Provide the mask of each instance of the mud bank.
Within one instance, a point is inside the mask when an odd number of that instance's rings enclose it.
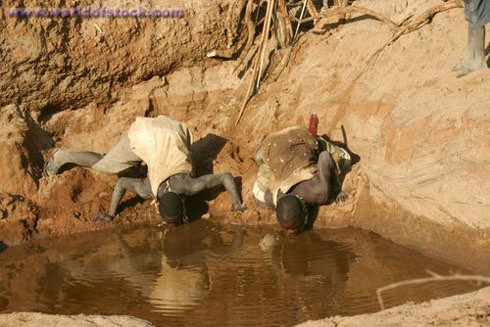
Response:
[[[381,311],[377,313],[347,317],[338,316],[316,321],[309,321],[299,325],[303,327],[340,326],[460,326],[488,326],[490,322],[490,288],[485,288],[475,292],[417,304],[411,303]],[[78,315],[66,316],[24,312],[0,315],[0,325],[6,327],[22,325],[23,326],[37,326],[41,325],[60,326],[71,324],[78,326],[101,326],[108,327],[125,325],[136,326],[154,326],[151,322],[128,316],[108,316]]]
[[[127,316],[113,316],[91,315],[77,315],[67,316],[25,312],[20,312],[18,313],[6,314],[0,315],[0,325],[4,327],[12,327],[21,325],[27,327],[32,326],[32,327],[41,325],[48,326],[63,326],[70,325],[82,327],[89,327],[93,326],[108,327],[126,326],[143,327],[155,326],[153,324],[147,321],[133,317]]]
[[[0,38],[2,61],[0,85],[1,92],[0,107],[13,103],[20,103],[31,113],[38,112],[38,122],[47,121],[53,113],[69,109],[77,109],[92,102],[102,104],[119,99],[114,93],[122,86],[132,85],[158,75],[166,74],[172,69],[199,63],[203,66],[202,59],[211,50],[226,49],[238,43],[237,27],[241,10],[234,1],[221,1],[217,3],[179,0],[161,1],[143,0],[130,2],[117,0],[99,2],[81,1],[71,4],[64,1],[54,1],[48,5],[38,1],[23,1],[21,6],[17,1],[3,1],[1,5],[2,15],[0,26],[3,32]],[[10,11],[19,7],[28,9],[46,8],[46,10],[55,9],[90,8],[94,10],[99,8],[116,9],[120,8],[152,10],[183,9],[185,15],[180,18],[110,18],[106,17],[92,18],[74,16],[69,18],[49,17],[29,17],[11,16]]]
[[[257,170],[253,159],[255,150],[266,134],[294,123],[305,124],[310,113],[315,112],[320,116],[320,132],[341,141],[340,125],[346,128],[350,148],[362,158],[347,177],[345,187],[351,198],[346,203],[321,208],[317,227],[354,226],[374,231],[383,237],[431,256],[490,275],[490,186],[484,182],[490,178],[490,99],[490,71],[484,70],[457,79],[451,68],[463,54],[466,41],[466,25],[461,8],[438,14],[426,25],[383,48],[392,33],[384,23],[355,14],[343,26],[327,20],[318,22],[314,29],[301,35],[286,66],[287,50],[278,50],[267,65],[266,77],[258,94],[253,97],[238,127],[234,123],[248,85],[249,71],[241,77],[237,61],[206,58],[206,52],[216,48],[226,48],[237,43],[237,26],[230,23],[242,10],[232,2],[220,1],[179,21],[103,20],[17,20],[6,17],[1,23],[6,31],[0,43],[4,60],[0,85],[2,92],[0,116],[2,153],[9,153],[0,159],[0,203],[0,248],[17,244],[41,237],[107,228],[118,224],[159,223],[150,205],[126,196],[120,215],[111,223],[92,223],[91,216],[108,207],[115,178],[76,167],[50,179],[41,175],[47,151],[54,146],[77,150],[108,151],[136,117],[163,114],[188,123],[197,139],[194,156],[197,172],[228,171],[241,178],[243,199],[249,210],[243,214],[230,213],[231,203],[226,193],[201,199],[209,208],[212,218],[224,223],[275,224],[275,218],[269,211],[256,207],[250,190]],[[396,12],[391,3],[369,0],[360,0],[358,4],[385,14],[396,21],[418,15],[440,1],[398,1]],[[3,2],[4,15],[11,2]],[[19,37],[27,40],[18,47]],[[106,33],[100,35],[95,23]],[[184,2],[193,10],[193,2]],[[378,56],[371,56],[383,47]]]
[[[318,321],[311,321],[298,325],[302,327],[339,326],[430,326],[488,326],[490,322],[490,288],[485,288],[475,292],[417,304],[407,304],[399,306],[373,314],[361,315],[349,317],[342,317],[338,316]]]

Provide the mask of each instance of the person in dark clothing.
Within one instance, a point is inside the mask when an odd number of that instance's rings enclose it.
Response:
[[[256,153],[256,160],[259,166],[257,178],[253,188],[253,194],[258,204],[274,209],[279,224],[290,233],[298,233],[312,227],[320,205],[344,201],[348,198],[348,194],[342,190],[342,184],[346,174],[351,169],[352,161],[351,153],[342,147],[337,145],[323,137],[318,136],[303,126],[293,126],[271,134],[266,138]]]
[[[477,70],[484,68],[488,68],[485,59],[485,26],[490,20],[490,0],[464,0],[464,10],[465,18],[468,22],[468,31],[467,48],[464,56],[454,68],[454,69],[458,74],[458,76],[463,76]]]

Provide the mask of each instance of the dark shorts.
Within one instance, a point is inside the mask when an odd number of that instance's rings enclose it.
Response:
[[[471,0],[468,2],[464,2],[464,10],[466,19],[473,28],[481,27],[490,22],[490,0]]]

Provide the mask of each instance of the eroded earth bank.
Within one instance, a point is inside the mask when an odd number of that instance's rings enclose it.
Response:
[[[257,169],[254,159],[255,151],[266,134],[296,123],[306,124],[309,114],[316,111],[320,119],[319,131],[336,140],[342,141],[341,124],[345,127],[350,149],[361,158],[346,178],[345,189],[351,196],[347,202],[321,208],[315,226],[332,228],[350,226],[371,230],[385,238],[423,253],[486,275],[490,274],[490,114],[490,70],[482,70],[458,79],[451,69],[463,54],[466,41],[466,26],[462,9],[458,8],[438,13],[429,23],[385,46],[394,33],[386,23],[354,13],[341,25],[335,17],[318,21],[302,31],[289,57],[287,49],[276,49],[274,35],[268,43],[265,74],[258,93],[250,101],[239,124],[235,124],[251,75],[250,63],[253,50],[245,53],[248,31],[241,19],[247,1],[221,0],[217,3],[196,1],[172,2],[185,8],[186,16],[182,19],[16,19],[8,16],[7,9],[15,5],[13,1],[2,2],[0,49],[3,63],[0,67],[0,139],[2,150],[0,176],[0,249],[43,237],[102,229],[121,224],[159,223],[151,204],[126,196],[122,211],[112,223],[91,222],[91,216],[108,207],[116,178],[80,168],[70,169],[57,176],[46,178],[42,173],[47,154],[53,147],[107,152],[127,129],[136,116],[166,115],[189,124],[196,139],[194,157],[197,173],[228,171],[241,178],[242,197],[249,210],[242,214],[232,213],[229,195],[223,193],[206,199],[211,218],[229,224],[275,224],[275,218],[269,211],[256,207],[251,191]],[[409,17],[417,17],[442,1],[391,1],[359,0],[356,5],[375,10],[399,24]],[[232,56],[228,59],[207,56],[213,50],[224,51]],[[105,6],[123,6],[123,0],[104,1]],[[36,1],[24,1],[26,7],[38,5]],[[143,6],[152,7],[152,1],[140,1]],[[488,318],[490,301],[487,296],[486,313]]]

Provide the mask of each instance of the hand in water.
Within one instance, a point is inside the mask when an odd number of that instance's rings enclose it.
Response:
[[[110,222],[112,221],[114,217],[108,214],[102,212],[98,212],[95,216],[92,217],[92,221],[103,221]]]

